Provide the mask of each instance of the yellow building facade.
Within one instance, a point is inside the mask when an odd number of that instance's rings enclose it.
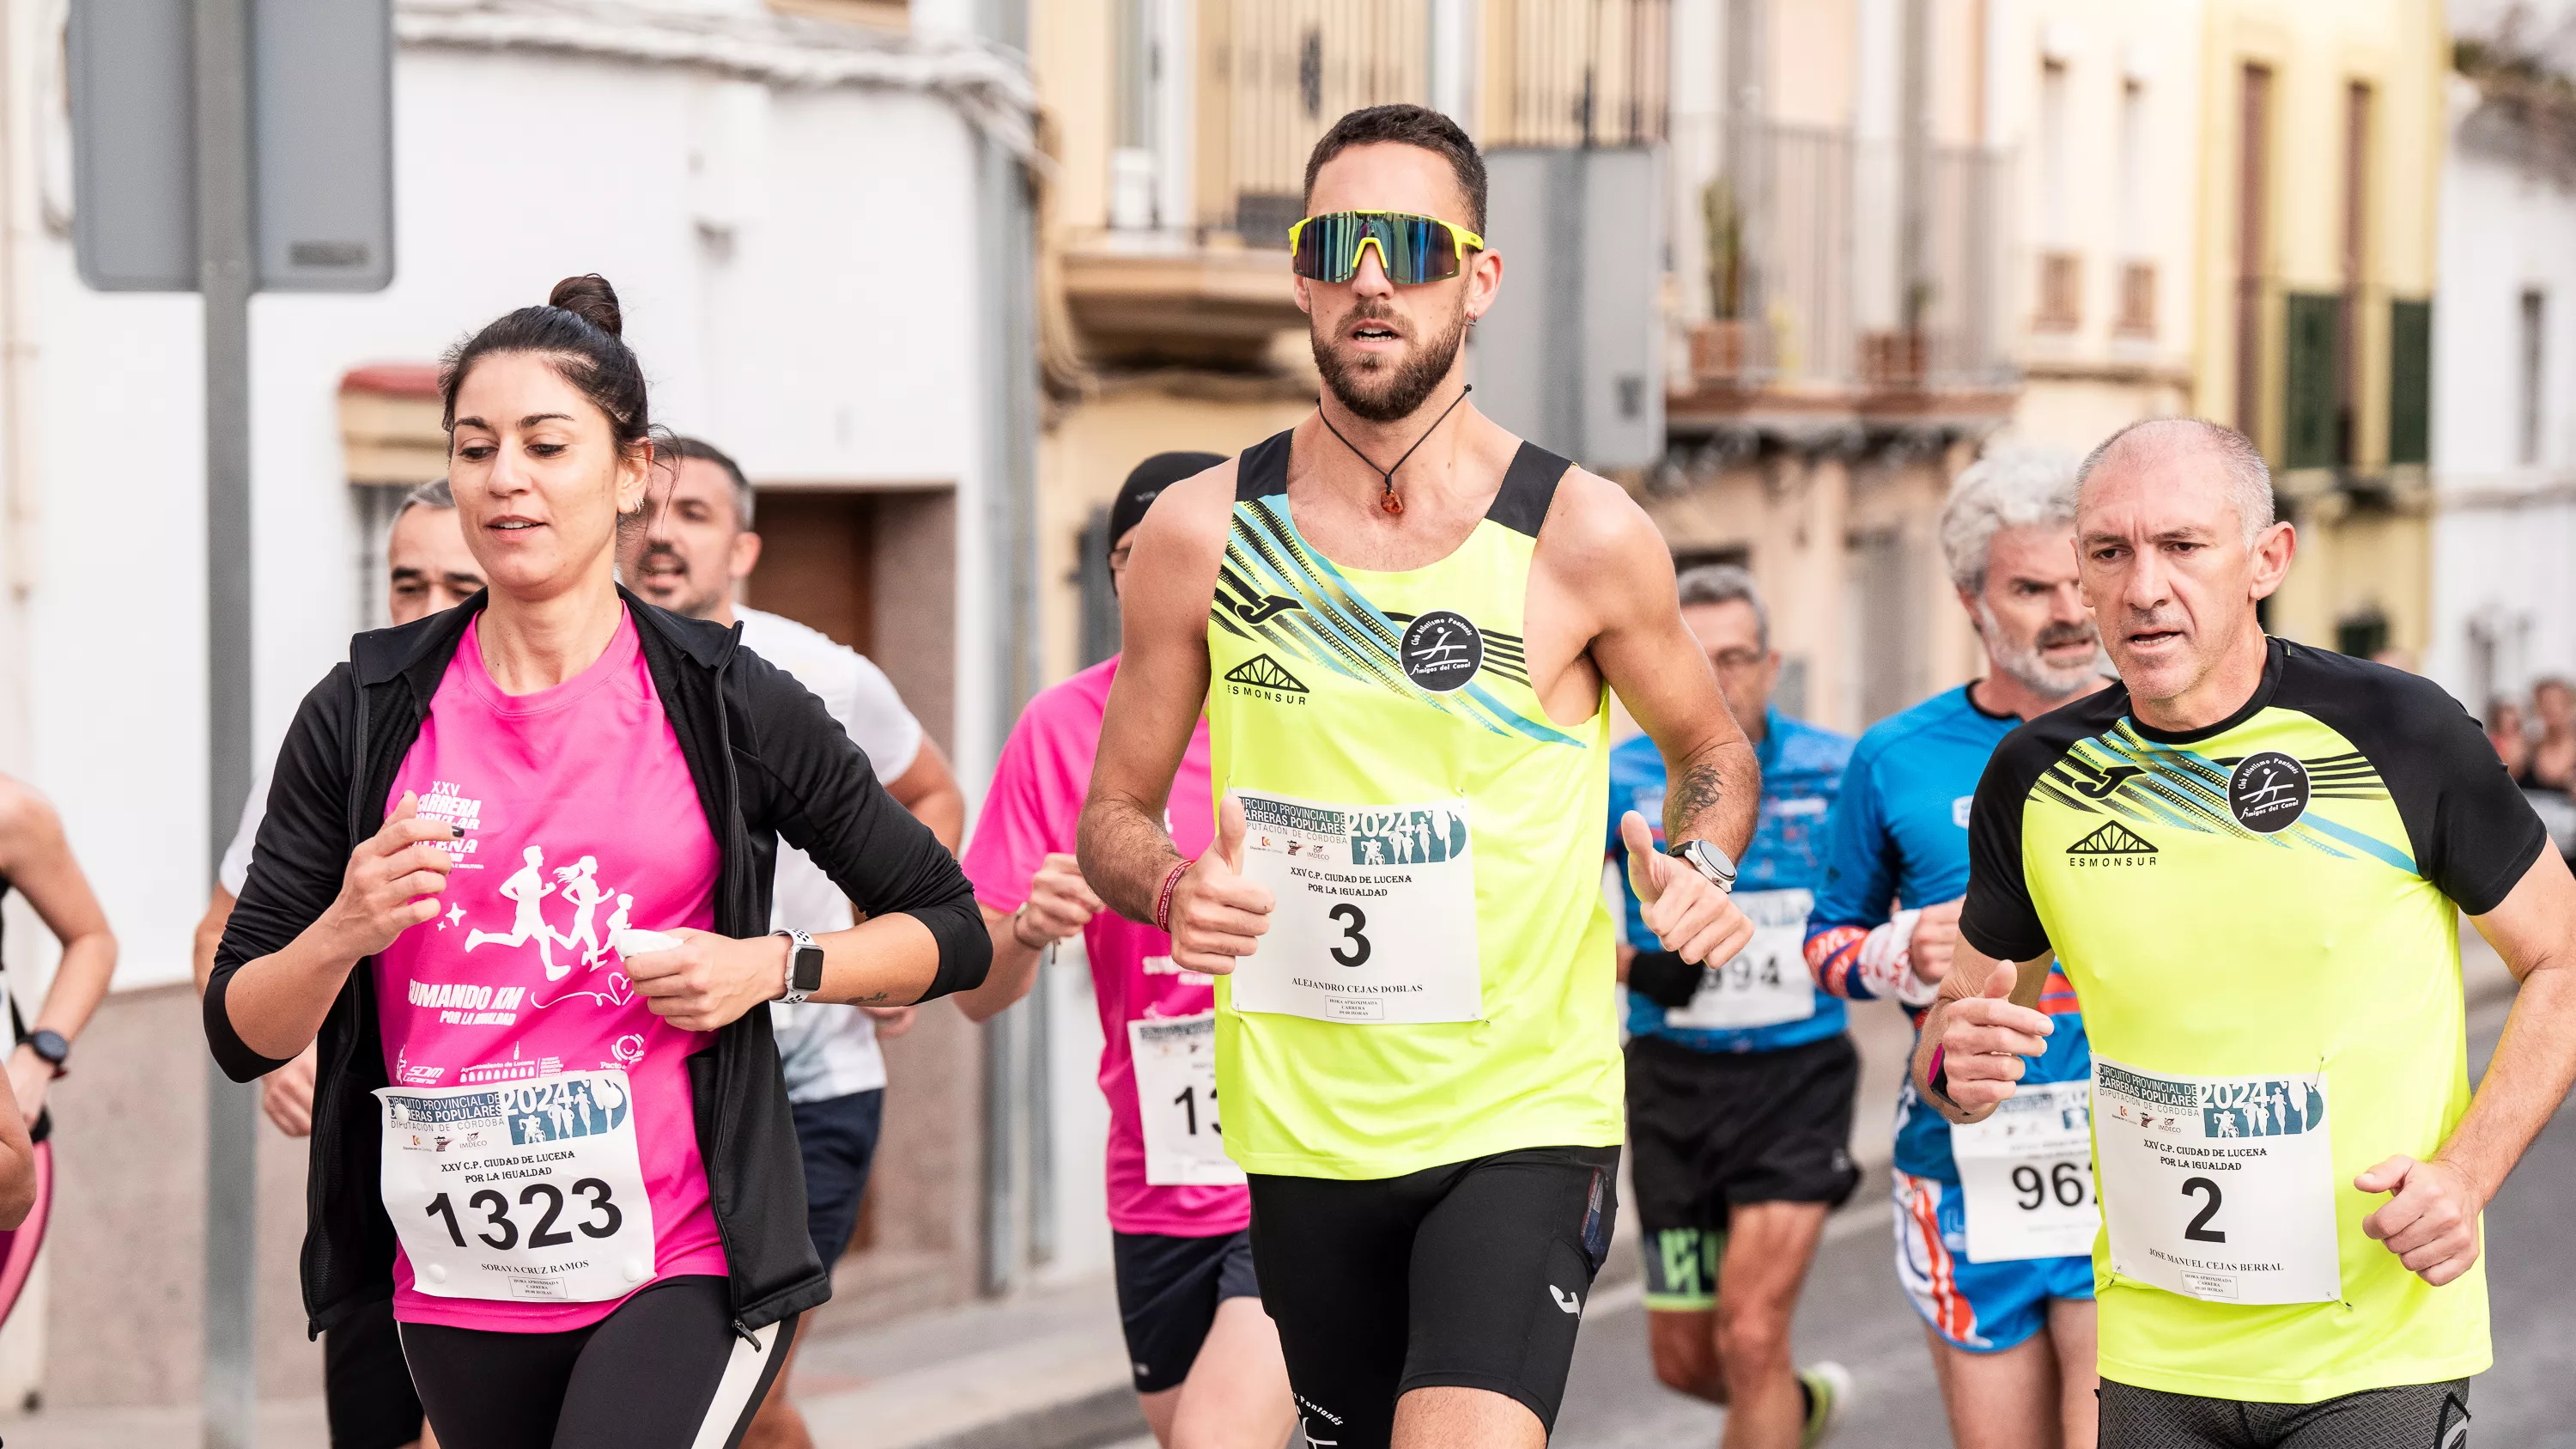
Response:
[[[2440,0],[2208,0],[2202,45],[2193,393],[2197,411],[2247,430],[2272,462],[2286,514],[2300,526],[2300,560],[2267,611],[2267,624],[2282,636],[2365,655],[2389,650],[2412,659],[2426,646],[2431,619],[2430,378],[2438,203],[2451,42]]]

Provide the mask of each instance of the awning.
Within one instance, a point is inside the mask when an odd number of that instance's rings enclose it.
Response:
[[[339,391],[339,414],[348,476],[351,483],[408,487],[445,476],[449,440],[442,426],[436,363],[382,362],[355,367],[342,376]]]

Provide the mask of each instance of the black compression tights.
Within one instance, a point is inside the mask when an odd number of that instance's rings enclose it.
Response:
[[[399,1328],[404,1352],[430,1423],[445,1449],[689,1449],[703,1442],[737,1445],[793,1340],[794,1318],[757,1333],[758,1346],[732,1333],[728,1283],[714,1275],[673,1278],[640,1291],[599,1324],[556,1333],[510,1333],[406,1323]],[[711,1426],[720,1426],[721,1438],[701,1439]]]

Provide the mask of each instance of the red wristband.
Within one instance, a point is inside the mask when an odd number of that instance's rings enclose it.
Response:
[[[1174,865],[1167,874],[1161,886],[1154,914],[1154,923],[1157,929],[1169,933],[1169,918],[1175,891],[1180,880],[1194,863],[1188,860],[1182,860]]]

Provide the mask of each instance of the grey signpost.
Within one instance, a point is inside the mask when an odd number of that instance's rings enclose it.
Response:
[[[1485,153],[1491,180],[1486,234],[1507,264],[1504,293],[1477,327],[1473,365],[1478,407],[1506,428],[1592,468],[1640,468],[1661,461],[1666,449],[1661,291],[1664,232],[1660,210],[1664,160],[1659,148],[1496,149]]]
[[[391,25],[389,0],[74,0],[70,13],[76,255],[83,280],[101,291],[198,291],[204,303],[209,879],[229,839],[252,780],[249,300],[257,290],[376,291],[392,280]],[[230,1083],[209,1059],[203,1406],[207,1449],[248,1449],[254,1440],[257,1088]]]

